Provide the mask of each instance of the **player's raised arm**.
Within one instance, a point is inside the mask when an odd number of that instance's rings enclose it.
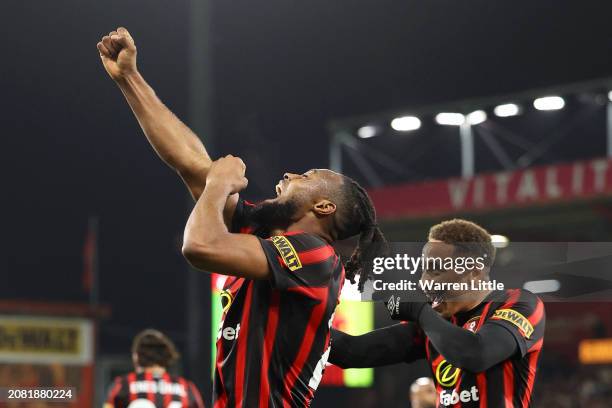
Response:
[[[197,199],[204,189],[207,173],[210,166],[211,160],[204,146],[198,137],[164,105],[138,71],[136,61],[137,51],[135,43],[129,32],[125,28],[121,27],[103,37],[97,45],[104,68],[120,88],[150,143],[161,159],[177,172],[185,182],[193,197]]]
[[[245,171],[245,166],[241,159],[229,155],[214,162],[211,166],[204,191],[199,198],[189,218],[185,229],[182,252],[185,257],[194,267],[198,269],[254,279],[267,279],[271,273],[266,256],[259,239],[255,235],[230,233],[224,218],[224,207],[230,195],[237,193],[246,187],[248,180],[244,177]]]

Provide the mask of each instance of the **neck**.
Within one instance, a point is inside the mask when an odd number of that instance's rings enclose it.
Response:
[[[334,240],[332,234],[317,220],[310,217],[304,217],[299,220],[295,222],[290,225],[285,229],[274,229],[271,231],[271,235],[278,235],[286,232],[299,231],[303,231],[318,236],[327,242],[331,244]]]
[[[155,366],[143,367],[138,367],[137,372],[151,373],[156,374],[163,374],[167,371],[164,367],[157,365],[153,365]]]
[[[490,290],[486,291],[479,291],[472,301],[466,301],[466,304],[464,308],[462,308],[462,311],[467,312],[472,310],[480,305],[484,300],[484,299],[493,291]]]

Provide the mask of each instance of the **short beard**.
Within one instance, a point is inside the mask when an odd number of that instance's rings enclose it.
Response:
[[[272,201],[263,201],[254,207],[250,215],[252,221],[269,230],[276,229],[286,229],[293,221],[297,212],[297,204],[293,201],[280,202]]]

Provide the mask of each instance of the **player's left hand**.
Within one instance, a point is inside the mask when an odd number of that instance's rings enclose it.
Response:
[[[248,180],[245,176],[246,166],[244,162],[238,157],[228,155],[213,162],[209,170],[207,177],[207,184],[221,184],[228,187],[231,194],[237,193],[245,188],[248,184]]]
[[[393,320],[408,321],[418,322],[418,320],[420,313],[427,303],[425,302],[411,301],[413,302],[401,302],[400,296],[391,295],[389,299],[385,303],[390,316]]]

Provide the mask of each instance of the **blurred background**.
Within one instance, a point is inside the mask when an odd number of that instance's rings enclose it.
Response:
[[[273,195],[273,186],[284,172],[327,166],[343,171],[369,188],[388,238],[398,241],[424,240],[429,226],[454,215],[469,218],[511,241],[612,241],[612,25],[609,18],[612,6],[602,1],[369,1],[224,1],[200,0],[12,1],[3,2],[0,116],[2,183],[2,224],[0,260],[0,385],[70,385],[78,388],[78,407],[99,406],[112,377],[130,369],[129,349],[132,337],[143,328],[155,327],[172,336],[184,355],[177,371],[193,379],[210,401],[211,330],[217,317],[216,280],[188,269],[180,253],[182,231],[191,204],[179,179],[161,163],[147,143],[122,96],[101,67],[96,46],[101,36],[121,25],[129,28],[138,46],[140,71],[170,108],[195,129],[215,156],[231,153],[244,158],[250,183],[245,195],[255,200]],[[609,302],[548,303],[546,343],[536,394],[536,407],[608,407],[612,397],[612,309]],[[330,367],[312,406],[354,407],[409,406],[408,389],[414,379],[428,374],[424,363],[355,372]],[[384,312],[348,299],[335,325],[355,333],[388,324]]]

